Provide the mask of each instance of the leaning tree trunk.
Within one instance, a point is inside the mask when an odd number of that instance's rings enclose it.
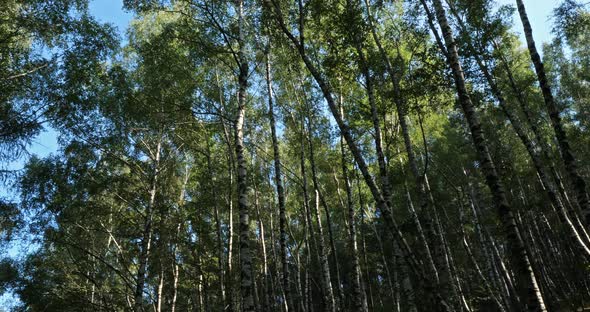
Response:
[[[523,126],[516,115],[510,111],[507,105],[503,94],[490,71],[480,56],[482,50],[476,50],[472,42],[468,40],[467,45],[475,60],[480,70],[484,76],[493,94],[496,98],[501,109],[506,116],[521,141],[525,147],[530,157],[537,172],[541,184],[546,192],[551,203],[557,211],[558,215],[563,223],[564,223],[573,242],[577,242],[577,246],[580,251],[584,253],[586,257],[590,257],[590,251],[574,224],[568,215],[567,210],[558,194],[555,186],[548,175],[538,150],[544,150],[538,132],[533,130],[536,135],[536,140],[529,138]],[[459,26],[462,32],[466,32],[466,27],[455,9],[451,6],[451,12],[456,19]],[[513,87],[514,91],[518,92],[511,75],[510,69],[507,68],[509,79]],[[517,100],[524,106],[524,100],[521,96],[517,96]]]
[[[576,160],[563,127],[560,115],[560,111],[555,102],[542,60],[537,50],[535,42],[532,34],[532,30],[523,1],[521,0],[516,0],[518,10],[523,26],[529,52],[537,76],[544,100],[558,144],[561,155],[566,169],[576,192],[577,200],[586,223],[586,226],[590,228],[590,202],[585,181],[579,173],[577,167]]]
[[[299,39],[289,29],[284,19],[279,4],[274,0],[265,0],[265,5],[269,6],[273,12],[275,20],[282,31],[288,38],[295,47],[304,63],[318,85],[328,105],[328,107],[338,126],[365,181],[373,197],[376,202],[388,230],[399,243],[405,259],[416,276],[424,287],[424,291],[429,295],[432,300],[432,305],[439,311],[449,311],[448,305],[433,282],[421,267],[421,263],[416,255],[411,249],[393,216],[389,205],[383,196],[372,176],[360,149],[352,135],[349,125],[343,120],[333,96],[334,92],[323,72],[321,72],[306,52],[306,48],[303,40],[304,31],[300,31],[304,26],[300,23]],[[304,14],[303,5],[300,5],[300,14]]]
[[[500,255],[494,240],[488,231],[484,226],[479,216],[481,209],[478,204],[476,191],[472,184],[468,181],[468,198],[473,220],[480,244],[486,258],[489,262],[490,270],[492,275],[497,277],[494,281],[498,282],[498,288],[502,290],[502,296],[506,306],[516,310],[520,309],[520,303],[516,289],[513,282],[513,278],[504,263],[504,261]],[[463,169],[463,173],[467,176],[465,169]]]
[[[450,285],[448,257],[446,255],[443,246],[442,233],[436,233],[433,225],[432,218],[429,208],[434,208],[433,205],[429,205],[429,195],[425,186],[425,176],[419,173],[417,161],[413,149],[408,126],[405,107],[400,88],[400,83],[391,61],[382,44],[373,22],[373,18],[368,0],[365,0],[368,21],[372,36],[382,58],[392,83],[394,100],[397,113],[410,169],[415,181],[421,209],[425,214],[424,223],[417,218],[415,220],[418,227],[422,229],[422,223],[430,241],[431,247],[423,234],[421,239],[425,250],[428,271],[441,286],[443,296],[448,296],[446,288],[453,289],[453,287],[445,287]],[[375,102],[373,98],[373,88],[368,66],[361,48],[357,47],[361,69],[365,78],[365,83],[371,107],[373,123],[378,123],[376,116]]]
[[[507,239],[511,263],[515,272],[521,301],[526,302],[528,311],[546,311],[545,305],[532,269],[530,261],[525,249],[523,240],[518,230],[511,206],[508,202],[502,183],[491,158],[486,140],[478,117],[468,91],[459,58],[457,47],[453,37],[452,30],[448,22],[441,0],[433,0],[438,22],[441,27],[447,51],[447,59],[452,71],[460,103],[471,132],[472,137],[482,170],[491,193]],[[423,6],[427,8],[426,0],[421,0]]]

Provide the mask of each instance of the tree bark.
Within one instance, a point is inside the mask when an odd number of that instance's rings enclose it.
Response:
[[[390,78],[393,90],[394,103],[396,108],[405,148],[411,173],[414,178],[420,204],[421,210],[425,217],[422,223],[416,216],[415,221],[421,236],[427,263],[427,267],[434,280],[441,285],[443,290],[440,295],[446,296],[450,293],[455,293],[453,284],[450,278],[450,266],[444,243],[443,233],[435,229],[432,218],[436,213],[431,196],[425,182],[426,176],[419,172],[418,165],[411,141],[405,102],[400,87],[398,75],[394,70],[392,63],[387,53],[382,46],[381,40],[374,26],[373,19],[368,0],[364,0],[368,17],[368,21],[373,39],[376,44]],[[365,82],[371,106],[373,123],[377,126],[378,122],[374,100],[372,82],[364,55],[361,47],[357,47],[360,63],[361,70],[365,78]],[[422,231],[422,227],[428,235],[428,241]],[[405,191],[409,196],[409,192]]]
[[[247,163],[245,158],[244,135],[244,125],[247,95],[248,79],[249,66],[245,56],[243,0],[237,1],[238,25],[238,41],[239,49],[237,53],[237,62],[239,67],[238,86],[238,108],[237,117],[235,125],[235,150],[237,162],[238,205],[239,215],[240,247],[239,251],[240,259],[240,286],[242,303],[241,308],[242,312],[255,312],[253,281],[252,259],[250,247],[250,225],[248,196]]]
[[[270,41],[265,56],[265,68],[268,97],[268,112],[271,131],[274,159],[275,182],[277,191],[279,211],[279,235],[280,255],[282,267],[281,275],[280,276],[283,284],[286,306],[287,311],[292,310],[292,301],[290,293],[290,282],[289,269],[287,255],[287,234],[285,229],[287,221],[285,211],[285,197],[281,173],[281,164],[279,146],[277,135],[275,118],[274,114],[273,97],[273,92],[271,76],[271,65],[270,56],[268,51],[270,48]]]
[[[305,213],[305,222],[309,237],[308,244],[310,249],[308,249],[309,256],[311,259],[311,249],[315,250],[318,263],[321,263],[319,247],[317,246],[318,242],[312,220],[312,215],[310,205],[311,200],[309,196],[305,160],[305,132],[304,119],[302,115],[301,120],[301,129],[300,167],[300,171],[302,179],[302,184],[303,202]],[[312,276],[308,276],[309,294],[308,301],[308,305],[311,309],[313,305],[311,293],[311,284],[309,281]],[[308,266],[305,273],[309,275],[310,266]],[[311,262],[309,258],[307,262]],[[322,280],[322,286],[323,284],[323,277]]]
[[[275,19],[283,32],[290,40],[297,50],[304,63],[318,85],[339,128],[358,166],[367,185],[376,202],[388,229],[399,243],[404,256],[413,271],[421,281],[426,293],[433,297],[433,301],[432,305],[439,311],[449,311],[448,305],[435,285],[423,271],[421,267],[421,263],[411,249],[395,220],[392,215],[390,207],[379,190],[372,176],[369,171],[368,166],[359,148],[354,139],[347,123],[342,119],[336,103],[333,97],[333,91],[326,78],[318,69],[307,54],[303,42],[296,38],[286,25],[279,5],[275,0],[265,0],[265,5],[273,7]],[[304,33],[300,31],[300,37]]]
[[[270,309],[270,305],[268,293],[269,289],[269,284],[270,275],[266,245],[265,230],[264,224],[262,218],[260,211],[259,200],[259,193],[258,188],[256,182],[253,182],[254,186],[254,193],[255,203],[254,205],[256,214],[259,236],[259,243],[261,250],[262,265],[263,277],[263,289],[262,293],[264,298],[261,302],[261,311],[266,311]]]
[[[519,293],[522,302],[526,302],[528,311],[546,311],[543,299],[524,246],[523,240],[518,230],[512,209],[506,197],[505,191],[490,155],[481,125],[468,91],[459,58],[457,47],[449,24],[441,0],[433,0],[438,22],[441,27],[447,51],[447,59],[452,71],[460,103],[471,132],[472,137],[482,170],[485,176],[486,182],[490,190],[507,239],[511,262],[516,274]],[[421,0],[423,6],[427,8],[426,0]]]
[[[351,184],[348,171],[346,154],[344,144],[344,140],[341,135],[340,139],[341,157],[342,174],[344,182],[346,194],[346,199],[348,215],[349,241],[349,247],[352,258],[352,270],[351,275],[353,299],[353,311],[363,312],[367,312],[368,309],[366,297],[362,289],[361,278],[361,272],[357,241],[357,234]],[[343,104],[343,97],[341,93],[340,100],[340,104],[341,114],[344,119]]]
[[[219,298],[221,306],[224,306],[226,301],[225,295],[225,267],[224,262],[225,255],[223,246],[222,231],[219,209],[216,199],[213,203],[214,214],[214,218],[216,234],[216,238],[218,257],[217,265],[218,265],[219,294]],[[211,160],[210,147],[207,139],[207,152],[206,154],[208,170],[210,192],[211,196],[215,196],[215,192],[213,168]]]
[[[539,84],[544,100],[558,144],[563,161],[577,195],[577,200],[583,215],[587,228],[590,228],[590,201],[586,186],[586,182],[579,173],[574,155],[569,143],[560,115],[560,111],[555,102],[542,60],[537,50],[533,36],[531,27],[524,4],[522,0],[516,0],[518,10],[523,27],[526,40],[532,63],[533,63]]]
[[[510,122],[517,135],[525,147],[534,165],[543,188],[546,192],[550,201],[554,207],[563,223],[565,223],[569,234],[573,241],[577,242],[580,249],[588,258],[590,255],[590,251],[572,221],[568,215],[567,210],[558,194],[555,186],[546,171],[539,153],[539,146],[542,150],[546,150],[542,146],[540,137],[533,127],[533,131],[536,136],[536,142],[528,136],[524,128],[518,119],[516,115],[511,112],[507,106],[503,94],[492,75],[480,56],[480,51],[477,51],[471,42],[467,42],[469,48],[480,70],[483,74],[493,94],[496,98],[501,109]],[[451,12],[455,17],[462,31],[465,32],[465,27],[457,12],[451,6]],[[509,68],[506,68],[509,76],[509,80],[514,89],[518,93]],[[524,106],[524,102],[521,96],[517,96],[517,100]],[[525,113],[529,118],[528,113],[525,108]]]
[[[134,312],[140,312],[144,310],[143,304],[144,304],[143,298],[146,275],[152,240],[153,231],[152,226],[152,214],[155,204],[158,179],[160,171],[160,162],[162,138],[160,138],[157,145],[155,153],[152,157],[153,167],[153,171],[151,179],[149,195],[149,200],[145,210],[145,216],[143,236],[142,236],[140,253],[138,261],[139,265],[137,275],[137,282],[134,297]]]
[[[225,299],[223,302],[224,308],[231,312],[237,311],[234,300],[233,264],[234,239],[234,199],[233,197],[234,183],[235,161],[230,131],[230,129],[222,119],[221,123],[223,130],[223,137],[227,147],[228,165],[228,195],[227,193],[226,203],[228,207],[228,235],[227,274],[221,272],[225,277],[223,284],[225,284],[226,292]],[[224,111],[223,90],[221,86],[218,74],[216,70],[216,80],[220,95],[221,110]],[[224,268],[219,269],[224,270]]]

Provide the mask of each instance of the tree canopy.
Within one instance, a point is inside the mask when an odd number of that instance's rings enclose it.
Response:
[[[579,311],[590,306],[590,108],[590,6],[578,0],[562,0],[554,11],[553,40],[543,46],[536,43],[523,0],[502,6],[492,0],[168,0],[124,0],[124,7],[134,15],[125,36],[118,36],[113,26],[96,20],[88,10],[88,0],[5,0],[0,5],[0,184],[18,194],[18,198],[0,198],[0,293],[16,301],[6,311],[231,311],[235,312],[382,311]],[[44,158],[30,156],[23,170],[10,170],[8,164],[28,153],[30,142],[46,128],[58,134],[59,151]],[[31,245],[15,257],[9,251],[16,241]]]

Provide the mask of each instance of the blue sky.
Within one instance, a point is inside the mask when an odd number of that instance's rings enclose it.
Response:
[[[93,16],[95,16],[98,20],[103,22],[110,23],[117,27],[120,33],[123,34],[128,24],[132,17],[132,14],[123,10],[123,5],[122,0],[94,0],[89,4],[89,9]]]
[[[533,31],[534,40],[539,44],[550,41],[552,36],[551,34],[552,24],[551,15],[554,8],[563,1],[559,0],[523,0],[526,7],[527,12]],[[517,31],[521,36],[522,43],[524,41],[524,37],[522,37],[522,25],[518,16],[518,12],[515,11],[515,14],[513,22],[513,30]],[[509,4],[515,6],[515,0],[496,0],[500,5]]]

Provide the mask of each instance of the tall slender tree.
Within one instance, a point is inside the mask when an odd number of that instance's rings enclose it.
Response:
[[[476,151],[489,188],[492,194],[494,202],[504,230],[510,250],[511,262],[517,274],[517,280],[521,302],[526,302],[528,311],[546,311],[542,295],[540,291],[536,277],[532,269],[529,258],[526,252],[523,240],[517,226],[513,211],[506,197],[504,188],[490,155],[488,145],[466,84],[456,45],[451,28],[448,22],[441,0],[433,0],[435,10],[438,22],[441,28],[447,51],[447,60],[451,68],[458,95],[458,99],[468,123]],[[423,6],[427,8],[426,0],[421,0]]]

